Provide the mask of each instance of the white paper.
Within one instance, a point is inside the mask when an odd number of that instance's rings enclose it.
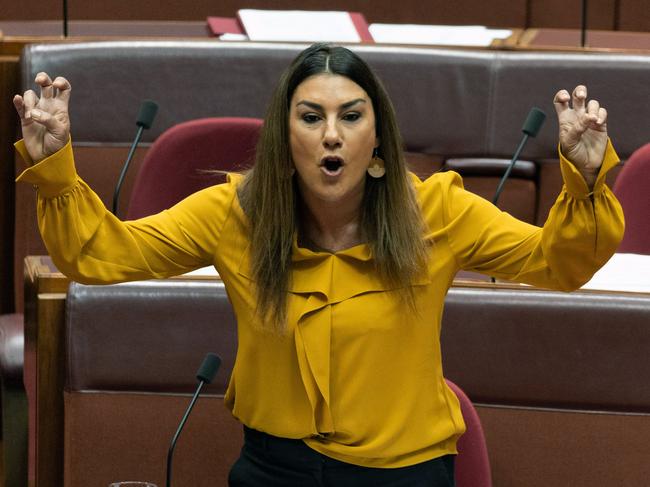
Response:
[[[650,292],[650,255],[629,254],[619,253],[613,256],[593,277],[582,289],[609,290],[616,291],[639,292],[647,293]]]
[[[484,26],[477,25],[465,26],[435,25],[400,24],[380,24],[376,23],[369,26],[369,30],[376,43],[416,44],[433,45],[472,46],[488,46],[496,39],[508,38],[512,33],[510,29],[489,29]]]
[[[273,10],[240,9],[238,13],[243,27],[251,41],[289,41],[302,42],[306,41],[313,42],[319,41],[330,42],[360,42],[361,40],[348,12],[327,11]]]
[[[207,277],[219,277],[219,274],[213,266],[208,266],[210,267],[205,267],[194,270],[184,274],[184,276]]]
[[[219,36],[219,39],[223,41],[244,41],[249,40],[248,36],[244,34],[226,33]]]

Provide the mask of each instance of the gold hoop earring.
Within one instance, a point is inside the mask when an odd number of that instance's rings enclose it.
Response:
[[[386,172],[385,167],[385,163],[383,159],[379,157],[377,149],[375,149],[369,166],[367,169],[367,173],[372,177],[378,179],[384,176]]]

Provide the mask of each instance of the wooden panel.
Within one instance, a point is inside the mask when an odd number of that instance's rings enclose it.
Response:
[[[488,25],[522,27],[525,16],[525,0],[491,0],[489,7],[479,0],[463,0],[452,2],[441,0],[425,2],[418,0],[403,0],[397,3],[390,0],[371,1],[367,0],[303,0],[299,2],[292,0],[252,0],[245,2],[238,0],[226,0],[219,2],[208,0],[198,0],[192,3],[192,9],[187,9],[183,2],[166,2],[162,4],[153,0],[144,0],[135,4],[126,0],[114,0],[110,2],[87,2],[83,0],[70,0],[70,9],[75,12],[73,18],[86,19],[124,19],[127,11],[132,19],[157,19],[200,20],[210,15],[234,16],[239,8],[333,10],[359,11],[363,13],[369,22],[397,22],[443,24],[471,24],[476,23]]]
[[[581,14],[582,0],[530,0],[529,23],[526,27],[577,28],[581,28]],[[588,0],[587,28],[607,30],[615,29],[616,0]]]
[[[377,22],[441,24],[481,24],[497,27],[535,27],[580,28],[582,0],[493,0],[487,3],[474,0],[421,2],[417,0],[404,0],[400,2],[360,0],[336,0],[328,2],[321,0],[303,0],[299,2],[288,0],[252,0],[246,3],[239,0],[226,0],[219,2],[208,0],[196,0],[189,10],[184,2],[170,2],[115,0],[104,2],[88,2],[84,0],[69,0],[69,20],[149,20],[202,21],[208,16],[234,16],[239,8],[334,10],[361,11],[369,22]],[[647,0],[589,0],[589,28],[641,31],[650,31],[650,11]],[[3,20],[62,20],[61,2],[53,0],[27,0],[23,2],[8,2],[3,7]]]
[[[189,396],[166,393],[154,394],[107,392],[91,392],[77,393],[65,391],[65,487],[104,487],[117,480],[148,480],[161,487],[165,485],[166,456],[170,441],[190,400]],[[195,406],[177,445],[174,456],[172,485],[198,487],[227,487],[228,471],[239,455],[243,441],[242,426],[225,406],[222,397],[202,394]]]
[[[504,27],[524,27],[526,16],[526,0],[492,0],[488,3],[477,0],[462,0],[451,2],[444,0],[425,2],[418,0],[403,0],[397,3],[390,0],[371,1],[367,0],[300,0],[251,0],[247,2],[240,0],[224,0],[220,2],[209,0],[194,0],[191,9],[183,2],[160,2],[153,0],[143,0],[136,2],[128,0],[112,0],[104,2],[89,2],[85,0],[68,0],[69,18],[75,20],[203,20],[209,15],[224,16],[234,16],[239,8],[330,10],[358,11],[364,13],[368,22],[379,22],[441,24],[479,24]],[[54,20],[62,18],[61,2],[50,0],[27,0],[23,2],[8,2],[8,8],[3,13],[3,18],[9,20],[29,20],[33,19]]]
[[[62,2],[55,0],[26,0],[21,2],[9,0],[2,0],[2,16],[1,20],[27,20],[40,19],[47,20],[51,19],[53,20],[62,18],[61,7]]]
[[[650,431],[650,415],[617,413],[513,408],[484,405],[476,405],[484,429],[494,485],[500,487],[537,487],[560,486],[582,487],[605,486],[636,486],[647,485],[650,474],[650,464],[647,460]]]
[[[617,29],[642,32],[650,32],[650,3],[646,0],[618,0],[618,16]]]
[[[30,420],[30,458],[34,463],[30,465],[30,486],[35,482],[40,487],[58,487],[62,486],[63,458],[62,444],[63,430],[63,399],[64,371],[61,365],[65,350],[64,335],[64,319],[65,297],[69,280],[60,274],[53,273],[49,261],[36,257],[32,257],[26,260],[25,271],[25,285],[28,303],[25,308],[25,348],[33,351],[35,359],[34,377],[26,379],[26,383],[33,384],[34,394],[29,397],[35,402],[31,412],[34,416]]]
[[[622,31],[600,30],[589,29],[585,34],[585,47],[581,47],[582,33],[579,29],[533,28],[525,31],[519,38],[519,47],[526,48],[560,51],[565,50],[573,50],[577,51],[594,49],[599,50],[618,50],[626,54],[631,54],[637,51],[644,54],[650,51],[650,33]]]
[[[60,443],[63,433],[61,426],[63,422],[63,403],[61,395],[64,383],[64,370],[58,365],[63,357],[60,351],[65,350],[64,320],[65,312],[65,302],[63,294],[53,293],[39,293],[37,311],[39,323],[46,324],[37,328],[36,379],[36,414],[37,418],[35,428],[38,441],[36,448],[36,484],[41,487],[61,485],[56,479],[62,478],[63,462],[63,453]]]

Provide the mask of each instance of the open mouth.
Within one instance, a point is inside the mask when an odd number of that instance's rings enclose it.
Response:
[[[343,168],[343,161],[341,158],[332,156],[333,157],[327,157],[322,159],[321,164],[321,168],[326,174],[331,176],[335,176],[341,173]]]

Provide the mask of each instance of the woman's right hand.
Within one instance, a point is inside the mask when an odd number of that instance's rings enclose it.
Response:
[[[32,160],[36,163],[60,150],[68,142],[70,134],[70,124],[68,110],[71,88],[70,84],[64,77],[57,77],[53,82],[47,73],[39,72],[35,79],[36,84],[40,86],[40,99],[33,90],[26,91],[23,96],[17,95],[12,100],[20,118],[25,146]]]

